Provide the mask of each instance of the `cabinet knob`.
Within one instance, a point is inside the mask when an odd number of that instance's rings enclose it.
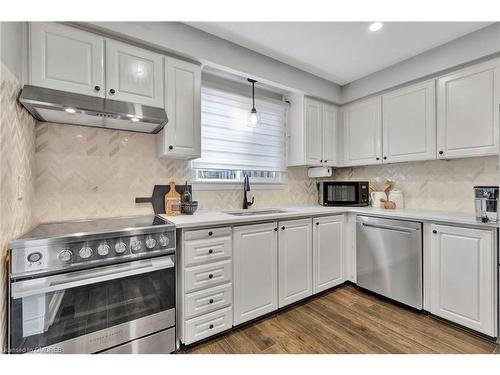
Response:
[[[320,163],[324,162],[322,161],[324,160],[320,160]]]
[[[318,226],[320,223],[318,222],[314,223]]]
[[[278,228],[274,228],[274,231],[278,231]]]
[[[208,233],[209,236],[212,236],[213,234],[212,230],[211,232],[210,230]]]
[[[109,92],[111,94],[115,94],[115,89],[110,89]]]
[[[213,329],[214,325],[212,324],[210,324],[209,327],[211,329]]]
[[[432,230],[433,234],[437,234],[437,230],[433,230],[433,232]]]
[[[284,230],[285,230],[285,226],[282,226],[281,229]]]
[[[211,304],[213,304],[214,300],[212,299],[210,299],[209,302]]]
[[[99,90],[100,92],[100,86],[96,85],[94,88],[94,90],[98,92]]]
[[[213,253],[213,249],[209,249],[208,253],[211,254]]]
[[[385,160],[387,160],[387,157],[385,156],[382,158]]]
[[[443,151],[439,151],[439,154],[442,155],[445,153]]]
[[[169,145],[169,148],[168,146],[169,150],[173,150],[174,146],[173,148],[173,145]]]
[[[378,157],[376,157],[377,162],[379,160],[381,159]]]
[[[327,161],[328,160],[324,160],[325,164]]]
[[[213,278],[213,274],[209,274],[208,278],[209,276],[209,279],[212,279]]]

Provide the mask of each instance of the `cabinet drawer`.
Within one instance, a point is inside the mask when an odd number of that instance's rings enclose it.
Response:
[[[229,237],[229,241],[231,238],[231,227],[224,227],[220,228],[217,228],[197,230],[187,231],[184,234],[184,241],[199,240],[206,239],[210,239],[220,237]]]
[[[185,326],[185,344],[189,344],[211,336],[229,329],[232,327],[232,308],[228,306],[227,308],[186,321]]]
[[[232,283],[228,283],[216,287],[187,294],[185,297],[185,317],[186,319],[211,312],[231,305],[232,303]]]
[[[184,245],[185,257],[185,265],[188,266],[199,263],[203,263],[222,260],[222,259],[231,257],[232,249],[232,243],[231,236],[220,236],[213,238],[198,240],[185,241]]]
[[[231,260],[225,261],[198,266],[187,268],[185,270],[185,293],[213,286],[231,281],[231,275],[232,273]]]

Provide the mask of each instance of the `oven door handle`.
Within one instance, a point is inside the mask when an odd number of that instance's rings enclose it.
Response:
[[[108,266],[101,268],[86,270],[63,274],[16,282],[11,285],[11,297],[15,299],[59,291],[72,288],[132,276],[174,267],[174,255],[165,257],[155,258]]]

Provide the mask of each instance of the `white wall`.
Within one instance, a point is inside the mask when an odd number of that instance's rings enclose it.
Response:
[[[27,62],[27,36],[26,34],[27,26],[26,22],[0,22],[0,59],[2,62],[17,79],[22,83],[26,82]]]
[[[492,25],[425,52],[416,56],[343,86],[341,92],[342,103],[346,103],[402,84],[436,74],[440,72],[474,60],[500,52],[500,22]]]
[[[268,83],[283,89],[302,92],[311,96],[315,96],[334,103],[340,102],[340,86],[336,84],[228,41],[179,22],[92,22],[78,25],[91,28],[109,34],[144,44],[216,67],[224,69],[236,74],[251,77],[261,82]]]

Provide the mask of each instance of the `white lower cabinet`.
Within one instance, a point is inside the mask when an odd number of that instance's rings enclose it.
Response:
[[[344,215],[337,215],[335,216],[321,217],[313,219],[313,293],[317,293],[345,282],[344,261]]]
[[[278,274],[279,274],[279,299],[278,304],[280,308],[312,295],[312,219],[307,219],[294,220],[279,222],[278,256],[279,262]]]
[[[183,230],[178,238],[178,253],[180,257],[178,296],[177,324],[178,336],[183,344],[190,344],[224,331],[231,328],[233,324],[233,313],[232,306],[233,294],[232,271],[232,229],[228,227],[197,230]]]
[[[494,231],[432,224],[426,226],[424,244],[424,258],[428,260],[424,268],[424,293],[429,293],[426,299],[428,304],[427,309],[435,315],[493,337],[496,336],[496,304],[495,287],[496,249]]]
[[[234,281],[234,325],[240,324],[253,319],[277,309],[278,305],[277,297],[278,283],[277,228],[277,222],[235,227],[233,231],[234,243],[233,249]]]

